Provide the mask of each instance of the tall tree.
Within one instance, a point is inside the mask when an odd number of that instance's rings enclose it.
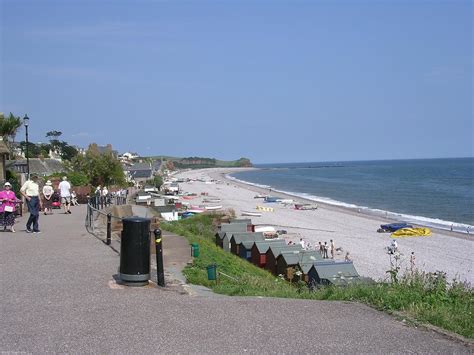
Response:
[[[16,117],[11,112],[6,118],[3,113],[0,113],[0,135],[9,149],[12,154],[12,147],[11,142],[14,142],[15,137],[18,130],[22,124],[20,117]]]
[[[31,142],[28,142],[28,158],[36,158],[40,157],[41,153],[41,146],[39,145],[37,145]],[[21,141],[19,144],[20,148],[23,153],[25,153],[25,158],[26,156],[26,145],[27,147],[26,141]]]
[[[91,144],[86,152],[85,156],[78,155],[73,158],[70,164],[73,171],[84,174],[89,178],[91,184],[95,186],[102,185],[102,186],[115,185],[123,186],[126,184],[125,177],[120,161],[112,155],[112,151],[107,151],[101,154],[98,150],[96,144]]]
[[[60,154],[62,159],[65,160],[70,160],[75,157],[78,153],[77,149],[74,147],[67,144],[67,143],[63,141],[61,142],[60,143],[60,150],[61,150]]]
[[[48,131],[46,134],[46,138],[49,138],[51,140],[57,140],[62,134],[62,132],[61,131],[51,130],[53,131]]]

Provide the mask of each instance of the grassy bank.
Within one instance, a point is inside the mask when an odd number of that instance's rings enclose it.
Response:
[[[428,323],[465,336],[474,340],[474,293],[470,287],[458,282],[447,283],[442,274],[435,275],[419,273],[401,278],[397,283],[379,283],[372,285],[362,285],[339,288],[335,287],[326,287],[310,292],[304,284],[290,284],[238,257],[224,251],[214,244],[215,225],[218,215],[201,215],[175,222],[162,224],[162,228],[186,237],[190,243],[198,243],[200,248],[200,256],[194,259],[193,265],[186,268],[184,272],[189,282],[211,288],[214,292],[228,295],[277,297],[305,299],[359,301],[388,312],[400,312],[419,322]],[[219,283],[208,280],[206,266],[216,263],[219,274]]]

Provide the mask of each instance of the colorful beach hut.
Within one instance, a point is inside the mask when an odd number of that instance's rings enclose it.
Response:
[[[231,253],[236,255],[240,255],[240,247],[243,241],[244,242],[248,242],[263,241],[264,239],[263,233],[253,233],[248,232],[244,233],[233,233],[231,238],[230,239],[230,249]]]
[[[266,254],[271,245],[276,247],[278,246],[282,247],[286,246],[285,240],[280,239],[275,239],[271,240],[267,240],[258,242],[255,242],[252,248],[251,253],[251,262],[258,267],[265,268],[266,262]]]
[[[282,275],[288,280],[293,281],[295,276],[295,272],[300,271],[299,264],[300,258],[299,253],[300,255],[301,250],[296,250],[292,251],[284,251],[280,253],[276,260],[276,275]]]
[[[238,223],[239,224],[243,223],[247,225],[247,231],[250,232],[254,232],[254,226],[251,219],[241,219],[233,218],[235,219],[231,219],[229,223],[232,224]]]
[[[245,259],[250,262],[251,262],[251,252],[252,248],[255,243],[255,241],[243,241],[239,246],[239,256],[244,259]]]
[[[283,246],[271,245],[266,253],[266,260],[265,269],[266,269],[275,275],[277,275],[276,264],[277,257],[283,252],[297,251],[301,251],[302,247],[299,245],[290,245],[292,246],[285,245]]]
[[[311,288],[320,285],[335,285],[342,286],[361,281],[360,277],[354,266],[352,261],[337,262],[331,261],[326,261],[322,262],[315,262],[308,273],[308,284]]]
[[[215,235],[215,239],[216,245],[224,249],[225,251],[229,251],[229,249],[230,235],[224,242],[225,236],[226,238],[226,233],[232,234],[234,232],[247,232],[247,224],[243,223],[233,223],[231,224],[224,224],[220,225],[218,232]]]
[[[308,274],[315,262],[323,262],[324,260],[319,252],[320,251],[302,251],[299,255],[300,259],[299,263],[299,267],[302,273],[303,273],[302,278],[302,280],[308,283]]]

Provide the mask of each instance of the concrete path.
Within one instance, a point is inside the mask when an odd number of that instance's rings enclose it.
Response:
[[[84,226],[85,206],[75,207],[72,215],[58,214],[40,217],[41,234],[27,234],[23,231],[25,219],[21,219],[16,233],[0,232],[0,352],[57,353],[271,353],[468,353],[474,349],[433,332],[406,326],[392,317],[359,304],[262,298],[218,297],[183,293],[172,287],[162,289],[155,287],[129,288],[118,285],[113,281],[119,266],[118,254],[85,231]]]

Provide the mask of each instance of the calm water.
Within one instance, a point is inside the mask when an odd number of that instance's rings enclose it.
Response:
[[[474,225],[474,158],[460,158],[458,159],[436,159],[356,162],[306,163],[263,165],[257,165],[261,170],[251,171],[232,174],[233,178],[253,184],[267,187],[294,195],[360,210],[365,213],[377,214],[440,228],[450,228],[454,223],[454,230],[465,231],[468,225]]]

